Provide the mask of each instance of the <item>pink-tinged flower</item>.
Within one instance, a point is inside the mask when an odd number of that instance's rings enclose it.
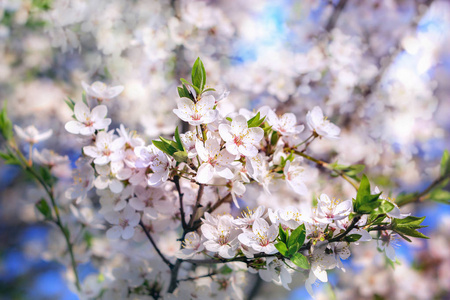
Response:
[[[182,98],[177,100],[177,108],[172,111],[182,120],[194,126],[202,124],[207,124],[211,123],[215,121],[218,115],[218,111],[214,109],[215,103],[214,97],[210,95],[206,95],[197,102],[195,103],[191,100],[186,98]]]
[[[310,268],[309,276],[305,283],[305,286],[309,294],[313,297],[313,293],[312,286],[318,278],[322,282],[327,282],[328,278],[326,270],[333,269],[337,266],[335,255],[332,253],[327,253],[326,249],[328,245],[324,244],[324,245],[314,248],[314,252],[312,254],[310,258],[311,270]]]
[[[65,194],[67,198],[72,199],[77,199],[76,202],[78,203],[85,199],[89,190],[94,186],[95,172],[88,161],[85,159],[81,159],[77,161],[77,169],[74,169],[72,174],[73,178],[73,186],[68,189]]]
[[[57,165],[65,164],[70,162],[68,156],[62,156],[58,154],[51,150],[45,149],[41,150],[43,151],[37,151],[39,150],[35,149],[33,151],[33,159],[39,164],[46,165],[50,167],[53,167]]]
[[[286,181],[293,191],[301,195],[307,195],[307,188],[304,182],[305,177],[304,168],[300,164],[302,160],[299,158],[297,158],[292,161],[287,160],[283,171],[285,176]]]
[[[273,243],[278,235],[278,229],[275,224],[269,225],[263,218],[257,218],[253,223],[251,231],[246,231],[242,233],[238,236],[239,241],[246,246],[251,247],[256,251],[261,252],[268,254],[273,254],[279,252],[276,248]]]
[[[18,137],[31,144],[35,144],[41,141],[47,140],[51,136],[53,132],[51,129],[42,133],[38,133],[40,132],[33,126],[29,126],[24,129],[16,125],[14,125],[14,129]]]
[[[105,118],[107,114],[107,107],[104,105],[100,105],[93,108],[92,111],[82,102],[80,102],[75,104],[74,108],[74,112],[76,120],[69,121],[65,125],[65,129],[69,132],[73,134],[89,135],[93,135],[96,130],[100,130],[107,129],[111,122],[111,119]]]
[[[201,227],[202,234],[208,240],[204,242],[205,248],[209,251],[213,252],[217,252],[220,256],[226,259],[232,258],[236,255],[236,251],[239,245],[237,238],[240,230],[235,229],[232,216],[228,215],[223,215],[218,218],[217,226],[215,226],[208,224],[203,224]]]
[[[394,247],[398,246],[396,242],[397,238],[397,235],[393,233],[389,233],[386,231],[382,231],[381,234],[380,238],[378,241],[378,247],[385,252],[386,256],[392,261],[395,262],[396,258],[395,251]]]
[[[290,136],[295,135],[301,133],[304,129],[304,125],[297,125],[297,121],[296,116],[292,113],[286,113],[279,117],[270,109],[267,118],[268,123],[273,127],[271,128],[284,136]]]
[[[97,81],[89,85],[86,82],[82,81],[82,86],[88,96],[100,100],[106,100],[111,99],[116,97],[121,93],[123,92],[124,88],[124,87],[120,85],[118,86],[110,87],[105,84],[105,83]]]
[[[320,107],[315,106],[312,110],[308,112],[306,118],[309,129],[315,132],[320,136],[327,138],[333,139],[337,139],[340,132],[340,128],[325,118],[322,111]]]
[[[104,216],[107,221],[115,226],[111,227],[106,233],[106,236],[110,239],[117,239],[121,237],[126,240],[132,238],[135,232],[135,228],[138,224],[140,219],[140,214],[136,213],[134,209],[130,206],[128,204],[122,212],[111,211]]]
[[[220,145],[218,140],[211,137],[205,141],[205,146],[201,141],[197,140],[196,145],[197,154],[203,162],[199,167],[197,173],[196,180],[200,183],[208,183],[212,179],[215,174],[227,179],[232,179],[234,175],[230,168],[229,164],[234,161],[236,156],[231,154],[225,149],[220,150]]]
[[[83,152],[88,156],[94,158],[94,163],[98,165],[104,165],[110,162],[119,160],[123,158],[123,153],[122,149],[125,143],[123,139],[115,137],[112,133],[102,131],[97,134],[95,142],[93,146],[87,146],[83,147]]]
[[[236,155],[240,154],[249,157],[253,157],[258,154],[258,150],[256,146],[260,143],[261,140],[264,136],[264,131],[261,127],[256,127],[248,128],[247,120],[244,116],[238,115],[232,120],[231,125],[225,124],[219,124],[219,133],[221,137],[226,143],[225,145],[227,150],[232,154]]]
[[[317,211],[315,219],[317,221],[324,224],[329,224],[337,220],[341,220],[347,217],[351,213],[353,204],[352,205],[352,200],[338,201],[340,200],[331,199],[325,194],[321,194],[320,198],[318,198]]]
[[[146,168],[150,166],[152,173],[148,174],[148,178],[147,183],[151,186],[157,186],[166,181],[168,177],[169,173],[169,168],[171,167],[171,163],[166,155],[160,150],[153,145],[150,145],[145,147],[141,146],[135,148],[134,151],[138,159],[136,161],[136,168]]]

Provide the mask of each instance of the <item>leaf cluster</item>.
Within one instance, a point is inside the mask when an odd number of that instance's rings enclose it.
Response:
[[[298,252],[302,246],[305,240],[306,236],[306,231],[305,226],[303,223],[289,234],[289,230],[284,230],[280,224],[279,229],[278,243],[274,245],[280,253],[285,257],[289,258],[294,264],[301,268],[305,269],[309,269],[310,265],[307,257],[302,254]]]

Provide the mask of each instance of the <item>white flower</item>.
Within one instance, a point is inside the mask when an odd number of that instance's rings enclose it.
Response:
[[[308,112],[306,118],[309,129],[315,132],[320,136],[332,139],[336,139],[340,133],[340,128],[325,118],[322,111],[320,107],[316,106],[312,110]]]
[[[204,247],[202,238],[195,232],[190,232],[186,234],[183,244],[184,247],[178,251],[175,255],[178,258],[184,259],[191,258],[197,254],[204,250],[205,247]]]
[[[107,114],[107,107],[104,105],[100,105],[93,108],[92,111],[82,102],[77,102],[74,107],[74,112],[76,120],[69,121],[65,125],[65,129],[72,134],[91,135],[95,134],[95,130],[100,130],[105,129],[111,124],[111,119],[105,118]]]
[[[327,274],[326,270],[333,269],[336,267],[336,260],[334,254],[330,253],[329,255],[326,251],[326,244],[325,244],[318,247],[314,248],[314,251],[311,256],[310,259],[311,268],[309,274],[309,278],[305,281],[305,286],[309,294],[313,296],[312,285],[318,278],[322,282],[327,282],[328,280]]]
[[[95,172],[94,170],[86,160],[80,159],[77,163],[77,169],[74,169],[72,174],[73,180],[73,186],[68,189],[65,194],[67,198],[72,199],[77,199],[77,203],[85,199],[89,190],[94,186]]]
[[[247,229],[250,228],[255,220],[263,217],[265,211],[265,207],[263,206],[259,206],[255,209],[251,211],[248,207],[246,211],[242,212],[242,218],[239,217],[233,221],[237,226],[243,229]]]
[[[89,85],[83,81],[82,82],[82,86],[88,96],[95,98],[99,100],[106,100],[114,98],[120,94],[124,89],[124,87],[120,85],[118,86],[110,87],[105,84],[105,83],[97,81]]]
[[[98,165],[104,165],[112,161],[116,161],[122,159],[123,153],[122,148],[126,142],[123,139],[115,137],[112,133],[101,131],[96,136],[95,144],[91,146],[87,146],[83,147],[83,152],[88,156],[94,158],[94,163]]]
[[[293,161],[287,160],[283,171],[285,176],[286,181],[291,188],[298,194],[303,195],[307,195],[307,188],[304,182],[305,176],[304,172],[304,168],[300,166],[301,159],[296,157]]]
[[[197,173],[196,180],[200,183],[208,183],[212,179],[215,174],[227,179],[231,179],[235,176],[228,166],[231,162],[233,162],[236,156],[231,154],[225,149],[220,150],[220,145],[218,140],[211,137],[206,140],[205,145],[199,140],[196,141],[196,148],[198,155],[203,162],[199,167]]]
[[[290,206],[289,206],[284,209],[280,209],[278,210],[276,215],[271,218],[276,219],[283,225],[281,226],[291,228],[289,229],[294,230],[297,228],[302,224],[306,222],[310,222],[310,218],[308,216],[301,213],[299,211],[296,207]]]
[[[169,168],[171,165],[170,161],[164,153],[153,145],[150,145],[146,147],[140,146],[135,148],[134,151],[138,159],[136,162],[136,168],[145,168],[150,167],[153,173],[148,174],[148,178],[147,183],[151,186],[157,186],[166,181],[168,177],[169,173]]]
[[[109,188],[112,192],[117,194],[122,192],[122,191],[124,187],[123,183],[119,180],[111,173],[111,169],[109,165],[96,165],[95,168],[99,176],[95,179],[94,184],[96,188],[101,190],[107,188]]]
[[[382,231],[381,234],[380,238],[378,241],[378,247],[385,252],[386,256],[392,261],[395,262],[396,258],[394,246],[397,246],[396,242],[397,238],[397,237],[393,232],[389,233],[386,231]]]
[[[40,132],[33,126],[29,126],[24,129],[16,125],[14,125],[14,129],[16,133],[19,137],[20,138],[31,144],[35,144],[41,141],[47,140],[51,136],[53,132],[51,129],[42,133],[38,133]]]
[[[51,150],[45,149],[39,152],[36,148],[33,151],[33,157],[36,162],[43,165],[47,165],[51,167],[62,164],[68,163],[70,161],[69,160],[68,156],[62,156],[58,154]]]
[[[239,241],[246,246],[251,247],[255,250],[259,252],[263,252],[267,254],[273,254],[278,252],[273,243],[278,235],[278,229],[275,224],[269,225],[263,218],[257,218],[253,223],[252,227],[252,231],[246,231],[242,233],[238,236]]]
[[[205,248],[209,251],[213,252],[217,252],[222,258],[229,259],[234,257],[239,244],[237,240],[238,235],[240,231],[236,229],[233,223],[233,218],[229,215],[223,215],[218,218],[217,226],[215,226],[208,224],[203,224],[201,227],[202,234],[208,240],[204,242]]]
[[[290,290],[288,284],[292,282],[292,277],[290,273],[286,267],[284,262],[275,257],[266,257],[266,269],[261,269],[258,271],[259,275],[264,281],[268,282],[272,281],[279,285],[282,285],[285,289]]]
[[[195,132],[191,131],[187,131],[186,133],[182,134],[180,134],[180,138],[182,142],[184,147],[188,154],[188,158],[192,159],[193,158],[197,156],[196,144],[197,138]]]
[[[191,100],[186,98],[182,98],[177,100],[177,108],[172,111],[182,120],[194,126],[202,124],[207,124],[211,123],[215,121],[218,115],[218,111],[214,109],[215,103],[214,97],[210,95],[206,95],[196,103]]]
[[[253,157],[258,154],[258,150],[256,146],[260,142],[264,135],[264,131],[261,127],[256,127],[248,128],[247,120],[244,116],[238,115],[232,120],[231,125],[225,124],[219,124],[219,133],[221,137],[226,143],[225,145],[227,150],[232,154],[236,155],[241,154],[248,157]]]
[[[346,200],[341,202],[335,199],[331,200],[326,194],[321,194],[320,198],[318,198],[317,211],[315,220],[321,223],[326,224],[331,223],[336,220],[340,220],[346,218],[351,212],[353,204],[352,205],[352,200]]]
[[[394,205],[394,207],[390,212],[386,213],[388,217],[399,219],[403,219],[411,215],[409,214],[411,213],[406,214],[402,214],[397,204],[389,198],[384,198],[381,196],[380,195],[380,199],[384,199],[384,200],[388,201]],[[380,193],[380,191],[378,187],[375,187],[374,192],[376,194]]]
[[[348,234],[349,236],[354,234],[359,235],[361,236],[358,241],[354,243],[357,245],[359,241],[360,242],[371,241],[372,237],[368,231],[361,228],[353,228]],[[339,229],[345,230],[349,227],[352,222],[350,221],[348,217],[345,218],[340,220],[336,220],[336,224]],[[365,215],[358,221],[356,225],[360,227],[362,227],[366,224],[367,220],[367,216]]]
[[[131,206],[127,205],[122,212],[112,211],[108,213],[104,216],[106,220],[110,223],[116,225],[107,230],[106,234],[109,239],[117,239],[121,237],[126,240],[132,238],[135,232],[135,228],[138,224],[141,216],[137,213],[135,211]]]
[[[296,116],[292,113],[286,113],[280,117],[277,116],[274,111],[270,110],[267,116],[268,123],[273,127],[271,128],[284,136],[290,136],[295,135],[301,133],[304,129],[304,125],[297,125],[297,121]]]

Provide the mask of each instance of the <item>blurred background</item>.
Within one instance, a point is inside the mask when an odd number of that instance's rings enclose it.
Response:
[[[0,104],[7,102],[8,113],[13,122],[23,127],[34,125],[40,130],[53,129],[53,137],[35,147],[52,149],[69,157],[70,162],[57,171],[62,182],[71,183],[71,170],[80,153],[80,146],[64,129],[64,124],[71,119],[71,111],[63,101],[68,97],[81,102],[82,82],[102,81],[110,85],[122,85],[126,88],[120,96],[106,103],[115,128],[121,123],[143,134],[147,141],[160,135],[171,135],[179,121],[173,113],[180,77],[190,78],[190,68],[198,56],[203,60],[207,73],[207,86],[230,90],[230,96],[220,104],[224,112],[269,105],[280,113],[291,111],[304,124],[306,112],[318,104],[342,130],[339,142],[319,141],[311,145],[310,152],[327,161],[338,161],[343,164],[365,164],[367,174],[385,193],[395,198],[400,192],[422,191],[438,176],[440,159],[444,150],[450,148],[450,1],[428,0],[302,0],[170,1],[134,0],[0,0]],[[330,283],[316,288],[317,299],[450,299],[450,211],[446,197],[432,197],[426,201],[407,205],[404,210],[418,216],[426,216],[424,233],[432,238],[426,241],[400,242],[397,251],[400,263],[393,268],[388,266],[373,244],[361,245],[345,263],[348,272],[336,272],[330,276]],[[44,194],[15,167],[0,162],[0,299],[79,299],[65,282],[66,269],[57,259],[64,247],[56,236],[60,233],[39,218],[33,206]],[[309,297],[304,288],[304,276],[298,275],[291,285],[292,291],[257,281],[245,293],[254,299],[301,299]],[[339,186],[325,177],[316,186],[336,190],[343,195],[350,195],[351,187]],[[87,259],[79,266],[82,280],[96,271]]]

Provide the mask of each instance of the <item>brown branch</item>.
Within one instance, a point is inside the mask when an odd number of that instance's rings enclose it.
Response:
[[[435,180],[423,191],[419,193],[414,193],[409,196],[411,197],[406,197],[395,202],[399,206],[403,206],[410,203],[416,202],[420,202],[424,200],[426,195],[427,195],[435,188],[444,182],[444,181],[449,179],[448,175],[443,175]]]
[[[331,32],[334,27],[335,27],[337,22],[340,15],[344,9],[348,1],[349,0],[341,0],[334,8],[334,9],[325,27],[325,29],[327,32]]]
[[[179,199],[180,212],[181,218],[182,228],[185,230],[187,226],[185,218],[185,214],[184,210],[183,199],[184,194],[181,192],[180,181],[179,183],[180,177],[176,175],[177,176],[174,176],[173,182],[174,182],[178,193]]]

